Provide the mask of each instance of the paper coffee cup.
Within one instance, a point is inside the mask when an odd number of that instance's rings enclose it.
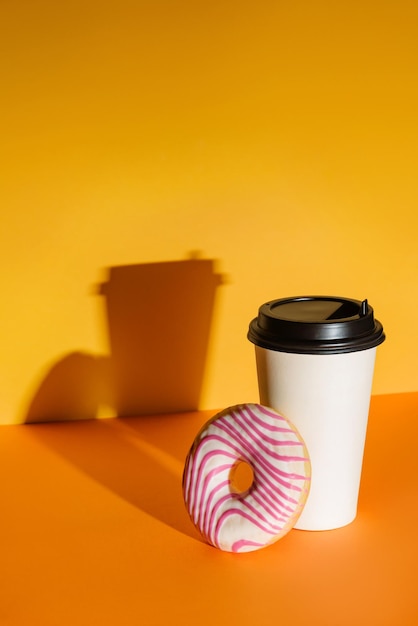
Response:
[[[277,410],[296,426],[305,442],[311,459],[312,474],[310,494],[295,528],[308,530],[327,530],[347,525],[355,519],[356,513],[373,376],[376,348],[385,338],[382,325],[374,317],[373,309],[367,302],[338,297],[318,296],[305,296],[271,301],[261,306],[257,317],[251,322],[247,338],[255,344],[260,403]]]

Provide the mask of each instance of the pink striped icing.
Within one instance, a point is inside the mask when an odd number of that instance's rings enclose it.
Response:
[[[198,434],[187,457],[183,477],[183,493],[187,509],[193,522],[198,528],[207,542],[223,550],[233,552],[246,552],[259,549],[276,541],[291,529],[302,511],[310,487],[310,462],[304,443],[296,429],[283,417],[273,410],[257,404],[246,404],[232,407],[218,414],[207,423]],[[244,461],[251,465],[254,475],[253,484],[245,493],[237,493],[232,490],[230,477],[232,469],[240,461]]]

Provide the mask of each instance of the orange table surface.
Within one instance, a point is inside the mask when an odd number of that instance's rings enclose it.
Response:
[[[292,531],[273,546],[247,554],[226,554],[202,542],[186,514],[181,491],[181,478],[185,456],[200,426],[214,413],[209,411],[171,415],[75,422],[6,426],[0,427],[1,509],[0,534],[0,625],[49,626],[212,625],[406,626],[418,624],[417,560],[418,556],[418,496],[417,489],[418,393],[372,397],[358,515],[356,521],[344,528],[325,532]]]

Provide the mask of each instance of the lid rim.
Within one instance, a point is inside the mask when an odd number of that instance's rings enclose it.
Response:
[[[248,333],[248,339],[257,347],[273,351],[301,354],[323,355],[340,354],[361,351],[374,348],[383,343],[386,338],[384,331],[372,340],[365,342],[351,342],[337,344],[333,342],[328,345],[320,342],[312,342],[312,345],[303,345],[295,343],[281,344],[269,342],[258,338],[256,342]]]

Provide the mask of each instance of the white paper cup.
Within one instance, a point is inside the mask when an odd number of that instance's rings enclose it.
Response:
[[[276,409],[296,426],[305,442],[311,459],[312,475],[310,494],[295,528],[307,530],[328,530],[347,525],[355,519],[356,515],[376,351],[376,346],[385,340],[382,325],[374,319],[373,310],[367,303],[344,298],[310,297],[283,299],[267,303],[260,308],[258,317],[251,322],[248,338],[255,344],[260,403]]]

